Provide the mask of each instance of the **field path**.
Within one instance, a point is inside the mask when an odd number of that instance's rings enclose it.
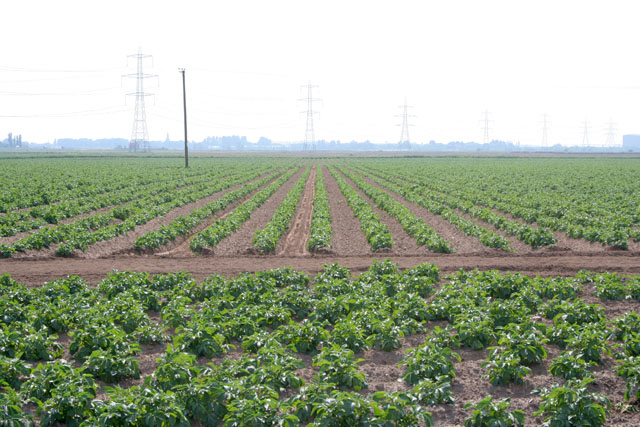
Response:
[[[253,242],[253,238],[257,230],[264,228],[270,221],[276,209],[277,209],[305,170],[305,166],[303,166],[279,188],[276,192],[251,214],[250,218],[241,225],[239,229],[223,240],[216,246],[212,248],[212,252],[217,255],[235,255],[250,254],[254,253]]]
[[[297,206],[294,221],[284,239],[281,239],[276,252],[278,256],[285,255],[304,255],[308,254],[307,243],[309,236],[313,210],[313,203],[315,194],[316,166],[314,165],[306,182],[304,192]]]
[[[346,256],[329,255],[300,256],[244,255],[234,254],[229,256],[211,255],[176,257],[117,255],[90,260],[80,258],[0,259],[0,272],[9,274],[17,281],[32,286],[39,286],[54,279],[76,274],[94,284],[103,279],[107,273],[115,269],[122,271],[129,270],[153,273],[166,273],[186,270],[199,280],[216,273],[227,275],[266,270],[282,267],[290,267],[314,274],[321,270],[324,264],[338,263],[351,269],[354,273],[364,271],[372,265],[372,255]],[[543,253],[522,255],[502,254],[492,256],[468,254],[445,254],[409,255],[380,254],[374,258],[382,259],[388,257],[402,268],[409,268],[421,263],[434,263],[445,273],[451,273],[460,269],[471,270],[477,268],[481,270],[496,269],[502,271],[515,271],[532,275],[539,274],[543,276],[563,276],[574,275],[582,269],[601,272],[614,271],[621,273],[640,274],[639,252],[612,251],[606,254],[565,252],[559,251],[555,253]]]

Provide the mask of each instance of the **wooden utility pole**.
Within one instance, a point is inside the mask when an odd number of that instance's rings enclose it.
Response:
[[[183,91],[183,95],[184,117],[184,141],[185,163],[185,168],[189,168],[188,154],[188,150],[187,127],[187,119],[186,98],[186,94],[185,73],[185,69],[178,69],[182,73]]]

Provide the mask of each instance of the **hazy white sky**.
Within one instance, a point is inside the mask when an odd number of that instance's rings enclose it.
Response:
[[[515,1],[330,1],[118,1],[3,1],[0,6],[2,47],[0,61],[0,137],[11,131],[29,141],[43,142],[64,137],[131,137],[135,99],[124,94],[135,89],[134,81],[120,78],[125,73],[135,73],[135,62],[126,59],[140,47],[155,60],[144,69],[160,78],[144,82],[155,97],[147,99],[147,119],[150,139],[182,139],[182,88],[178,67],[186,68],[190,141],[210,136],[245,135],[254,142],[261,135],[280,141],[299,141],[304,138],[305,122],[302,84],[317,83],[316,139],[364,140],[397,142],[400,136],[400,106],[406,97],[411,106],[411,142],[483,141],[482,111],[489,110],[491,122],[490,138],[540,145],[543,113],[550,115],[549,142],[575,146],[582,144],[584,121],[588,120],[591,145],[603,145],[608,120],[616,122],[618,143],[624,133],[640,133],[640,60],[637,30],[640,5],[637,1]]]

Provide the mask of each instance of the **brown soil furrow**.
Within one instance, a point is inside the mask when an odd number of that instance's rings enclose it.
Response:
[[[587,303],[594,304],[599,304],[604,311],[607,317],[611,319],[621,316],[629,312],[637,312],[639,304],[637,300],[632,299],[618,300],[599,299],[596,295],[596,290],[594,284],[582,284],[582,291],[579,295],[580,299]]]
[[[338,263],[356,272],[366,271],[371,265],[372,255],[341,256],[328,254],[319,254],[312,257],[304,256],[284,256],[280,257],[253,255],[241,255],[185,257],[162,257],[155,255],[141,256],[124,254],[95,259],[90,261],[80,258],[0,259],[0,272],[10,274],[16,281],[33,286],[38,286],[53,279],[73,274],[79,275],[92,283],[96,283],[114,269],[141,271],[152,273],[169,273],[183,270],[192,273],[198,281],[214,273],[233,275],[249,271],[260,271],[283,267],[290,267],[313,274],[321,270],[324,264]],[[569,253],[565,254],[539,253],[522,255],[504,254],[497,255],[463,254],[389,255],[390,259],[404,269],[428,262],[436,265],[445,273],[454,272],[460,269],[470,270],[477,268],[483,270],[496,269],[502,271],[522,272],[531,275],[539,274],[543,276],[563,276],[574,275],[582,269],[601,272],[608,271],[630,274],[640,274],[639,253],[619,252],[603,253]]]
[[[535,250],[555,250],[589,252],[603,252],[617,249],[608,246],[604,246],[600,243],[592,243],[585,239],[575,239],[568,236],[561,231],[552,232],[557,241],[556,247],[550,248],[540,248]],[[533,250],[530,246],[520,241],[513,236],[509,236],[497,229],[492,225],[481,220],[469,216],[456,209],[458,214],[468,219],[476,222],[499,234],[501,234],[513,242],[511,246],[517,253],[522,253]],[[492,208],[488,208],[494,213],[503,216],[508,219],[537,229],[539,226],[536,222],[530,223],[525,222],[522,218],[518,218],[507,212]],[[630,251],[640,251],[640,242],[633,242],[630,238],[628,245]],[[487,207],[477,204],[475,204],[480,207]]]
[[[305,185],[305,189],[296,209],[294,221],[284,239],[280,239],[276,252],[277,255],[308,255],[307,242],[309,236],[313,210],[313,204],[315,192],[316,166],[314,166]]]
[[[204,219],[198,226],[194,228],[188,236],[180,236],[174,241],[169,243],[156,251],[154,252],[159,256],[196,256],[189,248],[189,242],[194,235],[202,231],[211,225],[215,219],[223,219],[240,204],[248,200],[258,192],[277,179],[277,176],[248,195],[232,203],[222,210]],[[242,183],[229,189],[228,192],[237,189],[246,184]],[[256,178],[257,181],[263,177]]]
[[[85,258],[94,258],[108,256],[112,254],[125,251],[128,252],[132,249],[136,239],[143,234],[165,225],[169,224],[178,217],[187,215],[194,210],[202,207],[216,199],[222,197],[227,193],[243,186],[246,183],[240,183],[198,201],[173,210],[161,217],[153,220],[139,227],[127,235],[121,236],[114,239],[96,243],[97,244],[91,246],[85,254]],[[254,181],[262,178],[268,174],[263,174],[251,181]]]
[[[58,225],[70,224],[78,220],[91,216],[108,212],[116,207],[124,205],[131,202],[126,202],[121,204],[113,205],[82,214],[62,220],[57,224],[47,224],[42,228],[49,226],[54,227]],[[0,243],[10,245],[27,236],[36,232],[41,229],[32,229],[32,230],[21,232],[16,234],[12,236],[8,236],[0,239]]]
[[[368,178],[359,175],[366,181],[373,186],[384,191],[391,196],[395,200],[407,207],[411,213],[422,219],[436,231],[440,236],[453,245],[457,253],[495,252],[496,254],[503,253],[503,251],[486,247],[477,239],[467,235],[440,216],[432,213],[424,207],[417,205],[406,200],[401,196],[394,192],[382,187]]]
[[[240,187],[243,184],[239,184],[197,201],[172,210],[162,217],[156,218],[142,225],[137,227],[131,232],[126,235],[122,235],[110,240],[102,241],[90,246],[84,254],[84,258],[97,258],[111,255],[112,254],[125,251],[127,252],[132,250],[136,239],[145,233],[156,229],[163,225],[167,225],[180,216],[185,216],[195,209],[200,208],[229,192]]]
[[[129,201],[117,204],[113,204],[105,207],[81,214],[62,220],[57,224],[50,224],[50,226],[69,224],[81,219],[91,216],[107,212],[117,207],[123,206],[131,203],[135,200],[129,200]],[[40,229],[34,229],[14,234],[16,235],[0,238],[0,243],[8,244],[9,245],[39,230]],[[189,185],[176,187],[173,191],[175,191],[190,187],[196,184],[191,184]],[[59,202],[49,205],[52,206],[58,204]]]
[[[473,218],[471,215],[467,214],[458,209],[455,209],[456,214],[466,219],[486,228],[490,231],[502,236],[509,240],[509,244],[512,249],[518,254],[523,254],[528,253],[533,251],[532,247],[525,243],[521,241],[514,236],[507,235],[504,231],[498,229],[492,224],[477,218]]]
[[[542,424],[542,417],[534,417],[533,413],[538,410],[541,399],[532,392],[536,389],[550,386],[561,381],[549,373],[549,367],[563,350],[555,345],[544,345],[547,355],[540,364],[531,364],[532,374],[525,376],[523,384],[510,384],[506,386],[497,386],[491,385],[487,376],[487,368],[482,366],[483,361],[490,360],[490,353],[487,349],[475,350],[464,348],[455,350],[461,357],[461,361],[455,361],[456,377],[453,382],[452,390],[456,398],[456,402],[450,405],[440,405],[432,411],[436,425],[453,426],[462,425],[464,421],[470,414],[469,410],[464,410],[465,403],[476,402],[488,395],[493,396],[494,401],[510,398],[510,410],[517,409],[524,411],[526,415],[524,426],[538,426]],[[617,364],[612,357],[605,355],[602,362],[591,370],[595,378],[594,390],[607,396],[612,400],[611,412],[607,418],[607,425],[637,425],[638,414],[618,412],[615,408],[615,402],[624,403],[625,380],[615,374],[614,368]]]
[[[93,259],[112,255],[120,253],[132,252],[134,242],[138,237],[147,232],[168,224],[179,216],[184,216],[189,214],[193,210],[201,207],[220,197],[233,189],[238,188],[243,184],[236,185],[197,201],[169,211],[166,215],[153,219],[145,224],[138,226],[132,231],[125,235],[121,235],[111,239],[98,242],[92,245],[84,252],[77,251],[77,258]],[[29,251],[24,254],[15,254],[14,258],[26,259],[30,258],[55,257],[55,250],[58,245],[52,245],[50,248],[38,251]]]
[[[575,239],[568,236],[563,231],[556,231],[552,233],[558,242],[555,248],[541,248],[537,250],[551,250],[578,251],[587,251],[591,252],[616,250],[612,248],[604,246],[599,243],[594,243],[590,242],[585,239]],[[537,229],[539,226],[536,222],[532,223],[527,223],[521,218],[516,217],[507,212],[492,208],[487,208],[496,214],[503,216],[508,219]],[[519,249],[517,243],[511,246],[516,252],[521,253],[534,250],[528,245],[522,243],[526,248]],[[500,234],[503,233],[491,225],[480,220],[469,217],[467,218],[477,222]],[[640,251],[640,242],[634,242],[629,240],[629,250],[636,251]],[[518,241],[516,237],[503,235],[513,241]],[[486,207],[481,205],[475,204],[480,207]]]
[[[323,170],[326,190],[329,201],[332,226],[332,238],[331,242],[332,248],[331,252],[347,256],[354,255],[364,255],[371,254],[370,245],[367,243],[365,234],[361,230],[359,221],[355,216],[345,197],[341,193],[336,181],[325,166]]]
[[[129,185],[123,187],[117,188],[112,188],[110,192],[105,189],[95,194],[90,196],[85,196],[73,197],[55,202],[49,203],[45,205],[41,204],[12,210],[9,212],[23,212],[28,211],[34,208],[45,206],[55,206],[68,201],[75,201],[85,199],[92,197],[101,196],[107,194],[112,194],[115,192],[123,190],[129,187]],[[173,181],[177,178],[167,178],[159,181],[152,181],[145,184],[135,184],[137,188],[146,188],[152,184],[156,184],[160,182],[164,182],[164,183]],[[207,174],[209,172],[202,172],[193,175],[189,175],[189,178],[194,178],[201,177]],[[188,187],[183,185],[182,187],[178,187],[178,189]],[[0,213],[0,215],[7,215],[7,213]]]
[[[301,175],[305,168],[303,167],[286,182],[261,206],[252,213],[250,218],[235,232],[225,239],[224,239],[211,251],[216,255],[232,255],[253,253],[253,237],[256,231],[266,226],[269,222],[275,211],[282,202],[297,180]],[[249,266],[247,271],[252,271]]]
[[[571,238],[561,231],[552,231],[554,236],[557,240],[557,248],[563,250],[598,252],[603,252],[608,249],[599,243],[592,243],[584,239],[575,239]],[[505,212],[495,209],[491,209],[493,212],[503,216],[507,219],[528,225],[534,228],[539,228],[539,226],[536,222],[532,223],[527,223],[521,218],[516,217],[507,212]]]
[[[391,232],[393,240],[393,245],[390,252],[398,255],[421,254],[432,253],[429,249],[424,246],[419,246],[414,238],[409,235],[402,227],[400,223],[393,217],[386,212],[378,208],[376,204],[347,177],[342,175],[344,178],[363,199],[368,202],[373,210],[379,217],[382,223],[386,224]]]
[[[64,224],[69,224],[75,221],[86,217],[103,213],[110,211],[110,210],[133,202],[135,200],[130,200],[126,202],[114,204],[98,209],[64,219],[57,224],[49,224],[53,226]],[[11,245],[21,239],[39,230],[39,228],[31,230],[23,231],[12,236],[0,237],[0,243]],[[175,191],[190,187],[197,184],[190,184],[177,187],[170,191]],[[28,208],[23,208],[16,211],[29,210],[38,206],[33,206]],[[54,206],[59,204],[62,202],[55,202],[46,206]],[[146,188],[149,184],[141,186]],[[203,175],[202,173],[197,176]],[[49,225],[48,223],[45,227]]]

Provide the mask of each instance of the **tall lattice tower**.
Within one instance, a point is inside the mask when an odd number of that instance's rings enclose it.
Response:
[[[616,142],[616,131],[615,124],[611,119],[608,124],[607,130],[607,134],[605,143],[605,147],[613,147],[617,145]]]
[[[543,113],[542,130],[542,139],[541,146],[543,149],[548,147],[549,146],[548,135],[548,129],[550,124],[548,116],[549,115],[545,113],[544,115]]]
[[[407,105],[406,97],[405,99],[404,104],[405,105],[398,107],[403,109],[402,117],[401,130],[401,134],[400,139],[398,145],[400,149],[406,149],[410,150],[411,146],[409,133],[409,129],[410,125],[408,119],[409,116],[408,111],[409,108],[412,108]]]
[[[125,77],[136,78],[136,88],[135,92],[128,93],[127,96],[135,96],[135,108],[132,134],[129,145],[129,150],[134,152],[141,151],[145,152],[150,151],[149,140],[146,120],[145,101],[145,97],[153,95],[144,91],[144,79],[158,76],[143,73],[143,60],[153,56],[144,54],[139,47],[138,54],[128,55],[128,58],[135,58],[137,63],[137,70],[135,74],[126,75]]]
[[[490,120],[489,118],[490,114],[488,110],[486,110],[481,114],[483,114],[483,118],[481,120],[482,125],[483,129],[483,144],[486,144],[490,142],[489,132],[490,128]]]
[[[306,123],[305,138],[303,148],[304,151],[308,151],[310,150],[315,151],[316,147],[314,130],[313,115],[313,102],[317,100],[313,98],[312,93],[313,88],[317,88],[319,86],[312,85],[310,81],[307,85],[301,86],[307,89],[307,97],[300,100],[305,100],[307,104],[306,115]]]

